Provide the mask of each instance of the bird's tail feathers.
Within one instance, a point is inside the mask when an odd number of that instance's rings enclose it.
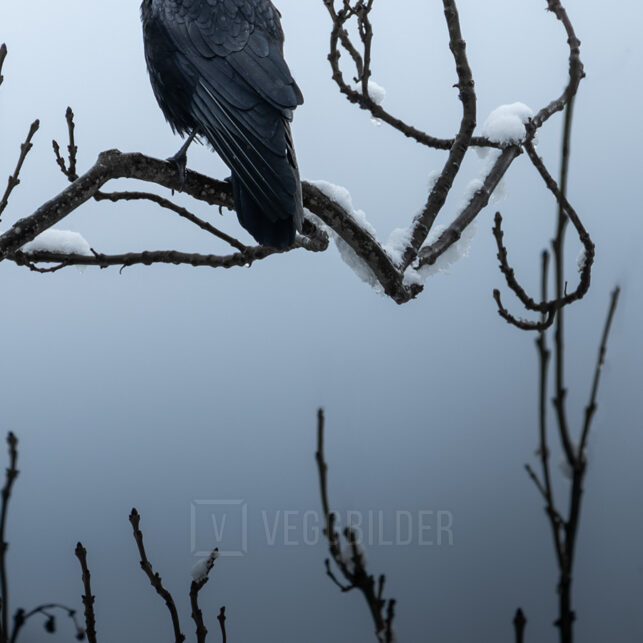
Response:
[[[293,217],[273,220],[269,217],[261,206],[253,198],[251,194],[244,186],[237,176],[233,172],[232,177],[233,193],[238,220],[242,227],[248,231],[259,244],[280,249],[284,249],[292,246],[295,240],[297,223]]]

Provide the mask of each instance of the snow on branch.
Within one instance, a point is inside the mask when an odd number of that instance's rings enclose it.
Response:
[[[522,102],[517,102],[512,104],[502,105],[495,109],[491,113],[487,118],[482,128],[483,135],[492,141],[504,146],[515,144],[521,144],[525,139],[527,134],[526,125],[534,114],[533,110]]]
[[[371,116],[419,144],[446,152],[445,162],[429,188],[425,204],[408,225],[395,228],[385,244],[380,242],[363,212],[354,207],[349,191],[322,180],[302,183],[306,219],[303,232],[289,250],[326,251],[331,234],[343,259],[362,279],[399,304],[410,302],[422,292],[424,278],[446,269],[467,252],[473,235],[473,223],[490,201],[516,158],[526,151],[537,171],[570,219],[585,248],[580,285],[574,292],[545,306],[566,305],[582,297],[588,290],[594,254],[593,244],[576,211],[563,196],[541,158],[536,155],[532,144],[539,128],[573,101],[584,74],[579,42],[570,20],[560,0],[546,0],[547,8],[562,25],[569,45],[569,78],[562,94],[535,112],[523,103],[505,104],[492,111],[476,136],[477,104],[475,85],[455,0],[442,0],[461,118],[458,129],[452,138],[435,137],[405,122],[384,108],[385,90],[373,80],[373,53],[375,33],[371,16],[376,0],[322,0],[332,20],[329,59],[333,79],[342,94],[352,103],[369,112]],[[172,164],[137,153],[125,154],[114,149],[100,154],[95,164],[80,175],[77,171],[77,145],[73,112],[69,108],[65,114],[68,135],[67,158],[63,158],[61,145],[54,144],[56,162],[69,183],[68,187],[0,235],[0,261],[7,260],[44,272],[53,272],[72,265],[125,266],[167,263],[220,268],[249,265],[284,251],[258,246],[248,246],[221,231],[209,222],[165,197],[149,192],[101,192],[104,186],[117,178],[144,181],[165,189],[183,191],[197,201],[233,210],[234,206],[230,184],[188,170],[183,181]],[[92,199],[114,202],[147,200],[176,215],[233,248],[232,254],[203,254],[165,250],[150,250],[109,255],[93,250],[79,234],[50,229]],[[472,147],[486,154],[485,174],[469,183],[464,195],[463,204],[451,221],[437,223],[467,154]],[[34,123],[22,147],[18,163],[0,203],[0,211],[7,207],[12,190],[19,184],[21,171],[37,127]],[[343,57],[353,68],[351,81],[345,79]],[[0,73],[6,56],[6,47],[0,48]],[[526,296],[520,299],[524,305],[535,303]],[[506,275],[510,269],[508,265],[500,265]],[[512,290],[520,292],[515,283],[510,280]]]
[[[90,245],[81,234],[73,231],[55,229],[51,228],[43,232],[19,249],[24,253],[31,254],[41,252],[58,253],[63,254],[83,256],[93,256]]]

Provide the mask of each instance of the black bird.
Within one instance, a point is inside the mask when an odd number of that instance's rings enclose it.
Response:
[[[240,224],[261,244],[283,249],[293,244],[296,232],[301,230],[303,211],[300,179],[290,127],[294,109],[303,102],[303,97],[283,57],[284,36],[279,13],[270,0],[143,0],[141,8],[146,62],[155,96],[172,129],[188,139],[174,159],[185,170],[187,147],[196,136],[205,138],[230,169],[235,207]]]

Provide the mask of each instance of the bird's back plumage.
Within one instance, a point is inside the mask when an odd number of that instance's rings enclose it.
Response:
[[[235,205],[240,223],[262,244],[278,247],[291,246],[303,219],[300,178],[290,128],[293,110],[304,101],[283,57],[283,33],[278,12],[269,0],[143,0],[142,11],[146,60],[154,93],[167,119],[175,131],[185,135],[196,129],[219,154],[231,170]]]

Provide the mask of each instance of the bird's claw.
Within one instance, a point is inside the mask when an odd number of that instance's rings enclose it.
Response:
[[[165,160],[169,163],[172,164],[175,168],[177,176],[177,189],[179,192],[183,192],[187,178],[187,154],[181,151]]]

